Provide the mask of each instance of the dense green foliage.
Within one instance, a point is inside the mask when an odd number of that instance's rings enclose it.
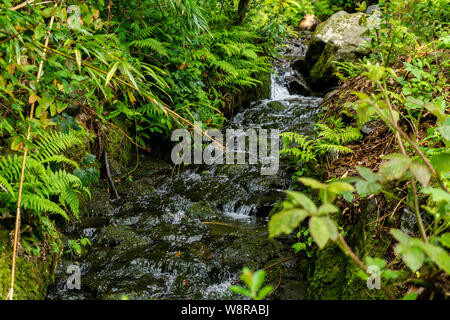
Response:
[[[225,118],[221,113],[234,106],[234,100],[243,90],[260,85],[262,75],[270,73],[269,55],[274,54],[273,44],[278,37],[267,23],[275,15],[280,15],[280,9],[273,11],[273,0],[264,5],[266,20],[255,23],[250,16],[256,9],[251,9],[248,17],[240,23],[236,22],[237,10],[232,2],[150,0],[145,1],[117,1],[112,8],[103,1],[63,1],[59,3],[30,4],[17,10],[9,10],[19,2],[3,1],[1,6],[0,27],[0,97],[1,101],[0,140],[2,145],[0,163],[1,207],[13,212],[18,193],[23,151],[29,148],[31,155],[26,160],[22,206],[25,211],[41,216],[45,213],[57,213],[69,219],[69,211],[77,218],[79,205],[76,192],[87,189],[89,183],[96,181],[98,173],[88,165],[78,168],[78,164],[66,156],[68,147],[85,145],[91,136],[87,125],[91,118],[105,123],[120,117],[135,134],[135,143],[145,147],[154,132],[166,134],[175,126],[187,126],[199,119],[209,126],[221,126]],[[89,119],[78,117],[83,112],[91,115]],[[90,158],[87,151],[87,158],[81,155],[75,161]],[[48,46],[43,45],[49,36]]]
[[[396,137],[398,152],[380,156],[383,160],[376,172],[361,166],[356,167],[358,176],[337,180],[327,184],[308,178],[299,178],[304,185],[320,190],[321,206],[317,207],[314,200],[303,193],[288,191],[289,198],[282,204],[282,209],[271,217],[269,224],[269,233],[272,237],[284,233],[291,233],[299,227],[302,221],[309,217],[309,231],[319,248],[323,248],[331,239],[362,268],[361,276],[365,281],[370,273],[368,266],[375,265],[381,269],[381,275],[384,280],[399,278],[399,270],[386,270],[386,256],[375,258],[365,257],[366,264],[362,263],[345,241],[342,234],[338,233],[334,218],[339,209],[331,203],[339,194],[343,201],[352,201],[354,192],[362,198],[371,197],[381,194],[388,200],[405,205],[414,213],[420,235],[414,236],[393,227],[390,232],[396,241],[395,251],[412,273],[410,280],[421,274],[429,275],[423,278],[426,287],[432,285],[437,280],[430,275],[444,275],[450,272],[449,239],[450,213],[450,194],[448,190],[450,183],[450,154],[449,143],[450,117],[448,113],[448,77],[449,55],[448,31],[449,15],[447,1],[380,1],[382,16],[380,28],[369,30],[370,42],[368,46],[370,54],[358,63],[339,63],[340,77],[345,82],[361,76],[369,81],[369,89],[362,92],[352,91],[357,98],[356,102],[345,102],[341,111],[342,116],[354,118],[353,127],[342,128],[341,119],[324,119],[333,129],[323,124],[319,125],[319,137],[331,139],[339,145],[361,137],[357,134],[362,126],[372,120],[380,119],[392,130]],[[316,159],[320,154],[315,151],[322,143],[320,139],[314,141],[295,133],[284,133],[286,147],[280,151],[293,155],[301,164]],[[393,294],[385,287],[386,296],[393,298],[404,287],[402,282],[395,283]],[[398,191],[406,185],[407,196],[402,200]],[[419,295],[415,293],[404,298],[414,298]],[[397,186],[397,191],[392,192],[392,185]],[[340,146],[351,152],[351,148]]]
[[[90,195],[89,186],[98,181],[100,156],[105,140],[102,127],[122,122],[131,136],[123,135],[137,146],[147,150],[156,136],[166,141],[174,127],[191,127],[195,121],[202,121],[204,128],[219,128],[226,122],[226,115],[238,107],[246,93],[259,90],[272,70],[270,62],[305,14],[314,14],[322,20],[339,10],[364,11],[373,1],[327,0],[200,0],[34,1],[15,10],[10,10],[23,1],[1,0],[0,7],[0,221],[2,228],[13,229],[17,204],[22,211],[22,246],[27,254],[38,256],[42,253],[38,243],[50,241],[51,250],[62,254],[55,221],[75,221],[79,217],[80,199]],[[361,127],[373,120],[381,120],[391,129],[398,144],[398,152],[384,155],[377,169],[356,166],[358,176],[324,182],[302,177],[298,180],[304,185],[318,191],[318,198],[307,192],[287,191],[289,197],[269,219],[269,238],[296,232],[299,240],[293,246],[295,253],[305,250],[310,258],[313,241],[321,249],[333,241],[362,268],[361,279],[367,279],[369,265],[379,266],[383,279],[396,280],[401,269],[411,271],[410,279],[419,271],[427,275],[423,281],[433,283],[437,276],[449,274],[450,176],[450,117],[448,113],[449,21],[448,0],[383,1],[378,2],[382,15],[381,26],[368,32],[367,56],[357,63],[339,62],[338,77],[344,82],[360,77],[368,81],[368,89],[363,92],[353,91],[353,101],[344,103],[339,116],[326,119],[317,125],[317,140],[290,131],[282,134],[284,146],[281,152],[292,159],[297,170],[296,177],[312,173],[300,168],[309,163],[316,165],[330,158],[353,153],[351,143],[362,138]],[[420,234],[409,235],[392,226],[390,233],[396,241],[395,253],[405,263],[394,267],[386,262],[390,257],[365,257],[362,263],[345,241],[345,232],[338,226],[339,204],[358,198],[375,197],[397,200],[414,212]],[[264,299],[274,288],[263,285],[265,272],[244,269],[241,278],[248,288],[233,286],[232,291],[254,299]],[[69,241],[66,253],[80,255],[84,246],[91,244],[87,238]],[[400,284],[395,284],[385,292],[394,297],[404,295]],[[406,194],[405,198],[396,192],[404,187]]]

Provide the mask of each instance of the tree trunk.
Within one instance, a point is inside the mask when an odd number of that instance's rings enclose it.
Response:
[[[244,18],[247,11],[250,0],[240,0],[238,6],[238,17],[237,24],[240,24]]]

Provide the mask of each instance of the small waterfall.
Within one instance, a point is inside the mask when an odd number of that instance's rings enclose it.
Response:
[[[279,101],[287,99],[292,98],[292,97],[287,88],[284,81],[285,76],[281,77],[278,73],[275,73],[271,75],[271,96],[270,100],[273,101]]]

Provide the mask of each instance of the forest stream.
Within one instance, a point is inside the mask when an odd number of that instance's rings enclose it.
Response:
[[[289,241],[268,239],[267,226],[269,212],[278,201],[284,198],[283,190],[288,189],[293,180],[281,161],[278,175],[261,175],[259,165],[189,165],[178,172],[172,170],[172,164],[144,157],[139,168],[133,175],[134,183],[127,190],[118,189],[122,196],[120,200],[111,202],[105,189],[94,191],[80,226],[66,228],[64,239],[75,239],[82,235],[91,241],[86,254],[72,260],[62,260],[58,267],[55,284],[48,289],[47,299],[104,299],[119,298],[123,295],[136,299],[227,299],[242,298],[231,293],[228,287],[238,280],[243,266],[247,266],[255,270],[274,263],[293,254]],[[252,102],[249,107],[234,115],[227,127],[232,128],[263,128],[297,132],[311,135],[321,98],[291,94],[287,83],[294,78],[300,81],[301,77],[291,67],[292,61],[305,55],[305,46],[297,38],[285,50],[283,59],[274,61],[275,72],[271,80],[271,99]],[[305,287],[294,260],[283,264],[283,280],[278,272],[272,276],[280,284],[270,299],[303,299],[305,294],[299,287]],[[73,263],[78,264],[81,270],[81,290],[68,290],[66,283],[67,277],[66,268]],[[295,290],[289,290],[291,283],[295,283]]]

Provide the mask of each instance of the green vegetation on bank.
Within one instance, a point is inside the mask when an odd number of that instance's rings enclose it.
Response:
[[[271,62],[287,37],[296,36],[294,30],[305,14],[313,14],[323,21],[339,10],[363,11],[376,1],[324,0],[233,0],[23,1],[1,0],[0,9],[0,298],[5,299],[10,289],[12,259],[16,256],[14,298],[43,298],[58,259],[63,253],[80,254],[89,239],[70,240],[64,249],[58,229],[65,223],[77,223],[83,202],[91,196],[90,187],[98,181],[105,150],[113,163],[128,164],[133,157],[139,162],[139,153],[150,152],[154,140],[168,141],[172,130],[179,127],[190,128],[195,121],[202,121],[204,128],[221,128],[234,110],[254,100],[267,98],[267,84],[272,71]],[[450,151],[450,118],[448,114],[449,14],[446,0],[382,1],[380,27],[370,29],[366,35],[369,39],[364,58],[357,62],[339,62],[335,76],[342,82],[334,97],[325,101],[323,113],[333,109],[335,116],[323,116],[315,141],[294,132],[283,133],[284,147],[281,152],[290,158],[303,190],[287,192],[288,197],[271,217],[268,225],[270,238],[296,232],[299,240],[292,246],[295,253],[305,251],[308,257],[315,260],[316,267],[310,276],[310,288],[326,291],[335,279],[329,268],[331,259],[339,260],[337,290],[309,296],[313,298],[425,298],[442,297],[442,288],[436,284],[444,282],[449,273]],[[373,199],[385,203],[392,216],[400,214],[400,207],[414,213],[418,228],[408,234],[391,221],[385,225],[385,241],[360,236],[360,231],[380,233],[364,221],[351,225],[343,217],[346,208]],[[365,136],[360,129],[372,123],[389,128],[393,138],[389,154],[373,153],[378,160],[365,167],[352,161],[356,146]],[[264,299],[274,287],[263,285],[264,271],[252,272],[246,268],[241,278],[249,289],[235,286],[233,291],[254,299]],[[353,169],[345,175],[314,176],[324,182],[305,177],[314,175],[313,166],[346,156]],[[374,265],[380,270],[383,291],[366,296],[362,292]],[[352,92],[345,84],[358,83]],[[350,293],[349,284],[360,288]],[[124,171],[119,173],[123,179],[129,175]]]
[[[282,203],[281,210],[270,217],[269,232],[270,237],[294,232],[305,219],[308,223],[311,236],[320,249],[334,241],[360,271],[360,276],[364,281],[375,272],[369,269],[375,265],[381,277],[381,288],[388,298],[422,298],[445,297],[448,284],[441,286],[450,271],[449,240],[450,212],[450,135],[450,117],[448,113],[448,94],[449,38],[448,31],[449,15],[447,1],[380,1],[381,16],[379,28],[369,29],[366,36],[370,39],[367,49],[369,54],[358,62],[350,62],[340,66],[341,85],[337,91],[337,98],[326,105],[325,115],[330,108],[341,117],[322,118],[323,124],[319,124],[319,140],[312,141],[295,133],[284,133],[284,138],[290,145],[281,151],[289,154],[301,164],[313,161],[325,151],[322,146],[326,145],[330,138],[349,133],[334,142],[340,144],[339,148],[329,148],[352,164],[343,176],[335,176],[326,184],[310,178],[298,178],[303,185],[319,191],[321,206],[317,205],[318,201],[302,192],[288,191],[288,199]],[[390,228],[388,240],[394,250],[377,251],[377,256],[369,256],[373,241],[369,236],[363,247],[354,240],[356,248],[352,248],[345,239],[355,237],[355,231],[348,222],[340,227],[340,211],[351,204],[368,198],[373,198],[391,208],[389,221],[383,224],[387,233]],[[387,155],[374,148],[374,153],[351,155],[359,145],[344,145],[349,142],[362,137],[352,133],[367,125],[388,127],[396,144]],[[398,229],[401,212],[400,207],[414,214],[417,230]],[[377,216],[370,224],[383,222],[388,216]],[[384,237],[379,230],[371,235],[375,238]],[[346,298],[344,292],[330,298]],[[371,167],[360,166],[362,162],[371,163]],[[299,175],[307,176],[310,172],[302,170]],[[369,227],[365,226],[359,233],[369,231]],[[348,126],[343,132],[342,125],[343,120]],[[330,275],[334,274],[329,270],[321,270]],[[347,290],[359,291],[357,286]],[[345,85],[352,82],[353,89]],[[318,253],[318,263],[323,254]],[[366,298],[376,298],[376,293]]]

